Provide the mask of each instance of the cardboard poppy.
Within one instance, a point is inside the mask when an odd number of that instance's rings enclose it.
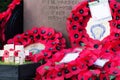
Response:
[[[66,42],[61,33],[60,32],[56,32],[55,30],[51,28],[47,28],[42,26],[43,27],[37,28],[35,27],[30,30],[27,31],[22,34],[18,34],[13,38],[7,41],[9,42],[7,42],[8,44],[12,43],[16,45],[24,45],[25,49],[25,50],[29,50],[32,55],[28,57],[31,59],[29,60],[35,61],[33,62],[37,62],[44,59],[46,61],[48,60],[46,59],[51,59],[52,57],[56,52],[61,50],[65,48],[66,46]]]
[[[3,44],[1,44],[2,46],[5,42],[5,36],[4,32],[5,30],[5,26],[7,22],[11,16],[12,15],[12,11],[13,11],[16,5],[19,5],[21,0],[11,0],[11,3],[8,5],[7,10],[0,12],[0,42]],[[1,48],[2,48],[2,47],[1,46]]]
[[[88,5],[89,1],[89,0],[85,0],[81,2],[76,5],[72,10],[69,17],[68,16],[67,23],[67,29],[69,37],[71,44],[72,47],[83,47],[83,44],[85,48],[87,46],[91,47],[91,44],[94,45],[96,44],[96,39],[91,38],[88,34],[86,28],[88,24],[89,20],[90,22],[91,16],[90,9]],[[120,3],[119,3],[115,0],[109,0],[110,10],[113,18],[110,22],[109,20],[110,31],[110,35],[109,35],[100,41],[99,44],[92,48],[95,48],[103,44],[107,41],[111,41],[119,38],[120,28],[119,29],[120,25]],[[95,0],[90,0],[92,1],[93,1]]]

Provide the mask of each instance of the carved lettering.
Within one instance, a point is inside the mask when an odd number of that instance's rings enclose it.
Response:
[[[67,17],[72,9],[72,7],[80,1],[82,0],[42,0],[42,5],[44,5],[44,7],[47,7],[48,13],[45,12],[45,14],[48,14],[46,15],[48,19],[46,20],[50,21],[52,20],[53,21],[59,21],[60,22],[65,21]],[[44,15],[44,12],[43,13]]]

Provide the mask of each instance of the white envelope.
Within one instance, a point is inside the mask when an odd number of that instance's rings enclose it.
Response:
[[[0,57],[3,57],[4,53],[4,50],[0,50]]]

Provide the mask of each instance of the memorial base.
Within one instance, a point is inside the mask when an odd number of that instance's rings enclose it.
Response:
[[[16,65],[0,65],[0,80],[33,80],[33,79],[35,76],[36,69],[39,65],[40,67],[40,63],[28,63],[30,64]]]

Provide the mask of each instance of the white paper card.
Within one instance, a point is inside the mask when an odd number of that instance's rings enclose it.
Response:
[[[0,50],[0,57],[3,57],[4,53],[4,50]]]
[[[92,17],[95,21],[100,22],[108,21],[112,20],[111,12],[110,9],[109,5],[108,0],[99,0],[99,3],[98,1],[90,2],[89,4],[90,10]]]
[[[96,21],[92,19],[94,18],[90,18],[89,22],[87,24],[86,31],[87,29],[87,34],[92,38],[96,40],[100,40],[101,41],[102,40],[109,35],[110,35],[110,27],[109,22],[98,23],[94,22]]]
[[[74,60],[79,56],[79,52],[75,53],[69,53],[66,55],[65,56],[60,62],[61,63],[66,63],[70,62]]]
[[[20,61],[19,57],[15,57],[15,64],[19,64],[20,62]]]
[[[24,46],[22,45],[15,45],[15,50],[17,51],[18,50],[23,51],[24,50]]]
[[[26,47],[25,46],[25,51],[28,50],[30,50],[28,51],[34,54],[40,53],[41,51],[45,49],[45,45],[40,43],[33,43],[35,44],[31,44]]]
[[[20,51],[19,53],[18,51],[18,56],[21,58],[25,58],[25,56],[24,51]]]
[[[9,63],[9,58],[4,58],[4,62],[6,63]]]
[[[25,60],[25,58],[20,58],[20,64],[23,64]]]
[[[12,63],[14,63],[14,56],[10,56],[9,58],[9,62]]]
[[[29,56],[29,52],[30,54],[29,50],[25,50],[25,56]]]
[[[7,50],[14,49],[14,44],[8,44],[4,45],[4,50]]]
[[[106,59],[97,59],[95,63],[94,64],[98,66],[102,67],[110,60]]]

